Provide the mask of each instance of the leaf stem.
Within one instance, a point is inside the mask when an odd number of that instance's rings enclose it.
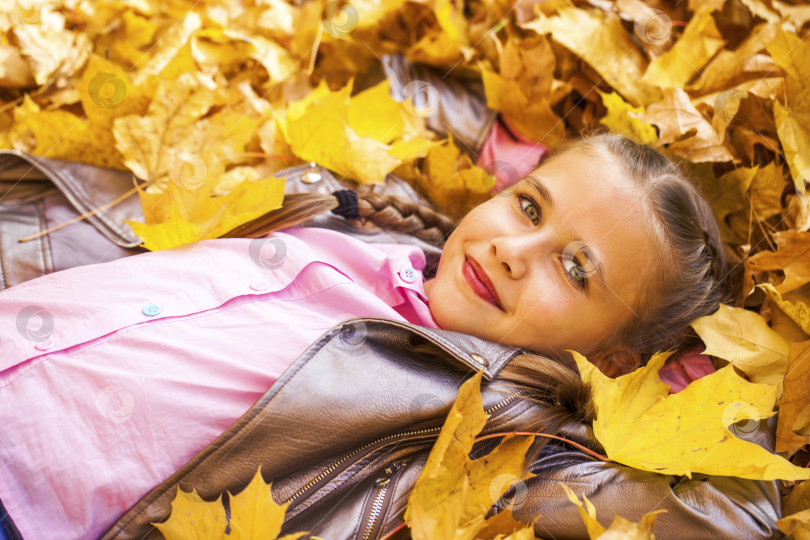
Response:
[[[595,458],[604,462],[612,462],[612,460],[586,447],[567,438],[540,432],[519,432],[511,432],[495,433],[479,437],[475,439],[475,442],[508,435],[529,435],[549,438],[562,441],[568,443]]]
[[[400,525],[384,536],[381,540],[386,540],[390,538],[395,534],[401,530],[406,526],[406,523],[403,521]]]

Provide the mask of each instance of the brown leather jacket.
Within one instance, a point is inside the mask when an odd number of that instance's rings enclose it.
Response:
[[[237,492],[246,487],[260,464],[265,480],[272,480],[275,500],[290,502],[284,532],[304,530],[328,540],[380,538],[401,523],[407,499],[463,379],[484,367],[486,382],[482,387],[484,407],[491,415],[484,432],[515,431],[530,423],[543,406],[521,398],[497,374],[519,350],[462,334],[376,318],[360,318],[334,328],[309,348],[241,419],[178,472],[146,496],[111,528],[104,540],[157,539],[162,537],[150,523],[167,519],[178,482],[185,491],[195,488],[204,499],[213,500],[226,490]],[[603,523],[610,523],[614,513],[634,521],[654,509],[665,509],[654,527],[657,538],[781,538],[774,522],[781,516],[777,483],[697,475],[689,479],[644,472],[619,465],[590,460],[587,455],[564,444],[548,446],[531,468],[537,475],[518,490],[512,502],[516,518],[529,522],[542,515],[534,529],[540,538],[588,538],[575,506],[569,502],[556,482],[561,481],[592,500]],[[439,346],[447,355],[439,358],[413,352],[413,345],[426,341]],[[568,438],[589,443],[589,426],[569,425],[563,431]]]

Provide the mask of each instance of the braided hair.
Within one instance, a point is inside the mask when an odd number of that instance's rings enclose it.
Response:
[[[440,248],[456,224],[449,217],[430,208],[398,196],[386,196],[375,193],[368,193],[359,197],[357,203],[356,221],[358,226],[370,222],[383,229],[409,234]],[[272,211],[223,235],[225,237],[240,237],[255,238],[276,230],[294,226],[339,207],[340,203],[338,196],[313,193],[292,193],[285,195],[281,208]]]

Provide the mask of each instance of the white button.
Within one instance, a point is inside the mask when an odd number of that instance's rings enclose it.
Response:
[[[413,283],[417,278],[417,271],[411,267],[407,267],[399,271],[399,275],[402,280],[408,283]]]
[[[48,350],[54,346],[54,342],[50,339],[40,342],[36,343],[35,348],[36,349],[42,351]]]
[[[263,291],[268,289],[269,287],[268,283],[264,281],[256,281],[250,284],[250,288],[254,291]]]

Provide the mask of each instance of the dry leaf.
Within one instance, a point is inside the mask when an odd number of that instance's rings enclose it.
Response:
[[[526,452],[534,437],[506,436],[495,450],[475,461],[468,458],[475,439],[487,421],[479,388],[483,372],[479,372],[463,383],[422,472],[409,497],[404,519],[410,528],[413,540],[473,539],[484,527],[493,533],[492,526],[495,520],[506,529],[503,534],[511,534],[520,523],[501,515],[485,521],[485,515],[511,484],[500,480],[505,476],[520,481]]]
[[[781,401],[777,427],[776,452],[786,452],[797,449],[810,442],[810,436],[800,436],[796,432],[810,426],[810,394],[807,390],[810,385],[810,340],[800,343],[792,343],[791,346],[787,372],[784,381],[784,388]]]
[[[646,113],[642,116],[642,120],[659,127],[659,144],[669,144],[668,150],[687,159],[693,162],[718,161],[731,161],[733,157],[726,147],[722,144],[722,140],[716,132],[709,121],[694,107],[685,91],[679,88],[669,88],[664,91],[664,99],[647,107]],[[688,134],[691,135],[681,141],[681,137]]]
[[[583,495],[584,505],[579,499],[575,492],[563,483],[558,482],[565,492],[569,500],[576,505],[585,525],[591,540],[656,540],[652,530],[655,524],[658,514],[667,512],[663,509],[645,513],[637,524],[615,514],[612,524],[606,529],[596,520],[596,510],[592,503]]]
[[[506,119],[524,136],[532,140],[554,146],[562,142],[564,134],[564,126],[560,118],[552,110],[546,98],[542,96],[535,96],[533,100],[524,95],[518,82],[505,79],[498,74],[482,67],[482,75],[488,107],[503,114]]]
[[[678,87],[682,89],[725,43],[715,24],[712,14],[713,9],[709,6],[704,6],[695,13],[685,29],[683,34],[670,50],[650,63],[642,79],[646,83],[664,88]]]
[[[520,26],[544,34],[550,33],[555,41],[563,45],[593,67],[602,77],[628,101],[634,105],[647,105],[661,98],[658,90],[641,82],[641,78],[647,67],[647,63],[623,28],[617,16],[598,10],[588,10],[566,7],[559,10],[557,15],[552,17],[541,15],[538,19]]]
[[[361,183],[382,183],[386,175],[402,162],[388,153],[390,146],[372,138],[360,136],[349,124],[349,115],[351,84],[336,92],[331,91],[323,84],[306,98],[290,104],[286,117],[282,124],[285,137],[295,155],[306,161],[314,161],[342,175],[351,177]],[[392,130],[387,118],[377,118],[380,128],[372,132],[377,135],[385,134],[387,130],[396,133],[396,126]]]
[[[658,138],[656,130],[649,124],[640,119],[644,112],[644,107],[633,107],[627,103],[616,93],[607,94],[599,92],[607,112],[606,116],[600,119],[600,123],[608,127],[612,132],[621,134],[641,144],[647,144],[653,146],[657,143]]]
[[[784,281],[776,286],[776,290],[783,294],[796,289],[810,282],[810,233],[787,230],[779,232],[774,235],[777,245],[777,252],[763,251],[751,257],[749,264],[755,271],[767,271],[780,270],[784,272],[785,277]]]
[[[663,474],[684,475],[691,477],[692,473],[699,473],[765,480],[779,479],[794,480],[810,478],[810,470],[799,467],[753,443],[736,437],[735,432],[744,436],[752,431],[750,424],[773,415],[777,387],[751,383],[738,376],[730,365],[691,383],[684,390],[668,396],[668,386],[660,381],[657,373],[669,355],[657,354],[643,367],[616,379],[606,377],[580,354],[573,353],[584,381],[592,387],[597,413],[593,432],[612,460],[635,468]],[[744,421],[743,427],[731,426]]]
[[[797,295],[796,292],[787,293],[784,298],[777,288],[770,284],[762,284],[758,286],[765,291],[769,299],[773,302],[801,328],[805,334],[810,335],[810,302],[807,302],[805,297]],[[789,299],[787,296],[799,296],[799,298],[793,298]]]
[[[229,502],[230,511],[227,516],[220,497],[210,503],[205,501],[194,491],[188,493],[179,488],[172,504],[172,512],[168,520],[162,523],[153,523],[167,540],[184,540],[197,539],[202,540],[251,539],[274,540],[279,536],[288,504],[277,505],[273,499],[270,484],[265,484],[261,476],[260,466],[249,485],[237,495],[230,495]],[[283,536],[278,540],[295,540],[307,535],[304,531]]]
[[[706,346],[705,353],[728,361],[747,375],[752,382],[761,384],[776,385],[783,379],[787,365],[790,344],[769,327],[761,316],[749,310],[722,305],[714,314],[697,319],[691,324]]]

